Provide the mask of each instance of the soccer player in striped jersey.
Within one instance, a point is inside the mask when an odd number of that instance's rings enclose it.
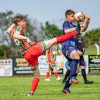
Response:
[[[34,77],[34,79],[32,81],[32,85],[31,90],[27,95],[27,96],[31,96],[34,95],[36,89],[38,85],[40,77],[40,73],[38,67],[38,57],[41,55],[48,49],[52,46],[57,43],[60,43],[65,41],[76,35],[77,35],[78,32],[76,30],[72,32],[71,32],[68,34],[53,38],[49,40],[43,41],[40,42],[36,44],[36,43],[31,41],[27,35],[25,31],[27,21],[26,20],[22,15],[17,15],[19,16],[15,16],[13,20],[13,24],[7,29],[7,31],[11,37],[14,41],[15,43],[18,47],[21,52],[22,56],[25,58],[29,65],[29,67],[30,65],[33,71]]]

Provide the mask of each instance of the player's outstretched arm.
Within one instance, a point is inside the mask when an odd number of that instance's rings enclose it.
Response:
[[[64,30],[64,33],[67,34],[76,30],[76,27],[73,28],[67,29]]]
[[[11,31],[15,26],[14,22],[7,30],[7,33],[11,33]]]
[[[13,36],[15,39],[24,39],[28,42],[32,42],[31,41],[28,37],[24,36],[22,36],[20,32],[16,31],[15,32]]]
[[[85,16],[85,23],[81,26],[81,30],[82,32],[86,31],[89,25],[90,21],[90,17],[89,16]]]

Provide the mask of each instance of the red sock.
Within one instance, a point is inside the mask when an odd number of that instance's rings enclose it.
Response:
[[[58,78],[58,72],[54,72],[55,77]]]
[[[46,79],[48,79],[50,75],[50,73],[48,71],[46,74]]]
[[[77,32],[75,31],[71,32],[70,32],[64,35],[57,37],[57,43],[60,43],[66,41],[76,35],[77,35]]]
[[[32,85],[31,92],[34,93],[38,85],[39,79],[40,78],[34,78],[32,82]]]

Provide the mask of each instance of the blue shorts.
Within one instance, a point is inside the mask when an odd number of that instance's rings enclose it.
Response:
[[[75,46],[71,45],[65,45],[67,46],[63,46],[62,51],[62,52],[67,59],[70,59],[70,55],[72,51],[76,50],[77,52],[77,48]]]

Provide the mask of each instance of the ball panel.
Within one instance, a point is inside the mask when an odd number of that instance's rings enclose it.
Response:
[[[77,14],[76,12],[74,16],[76,21],[80,22],[84,21],[85,17],[83,13],[84,12],[77,12]]]

